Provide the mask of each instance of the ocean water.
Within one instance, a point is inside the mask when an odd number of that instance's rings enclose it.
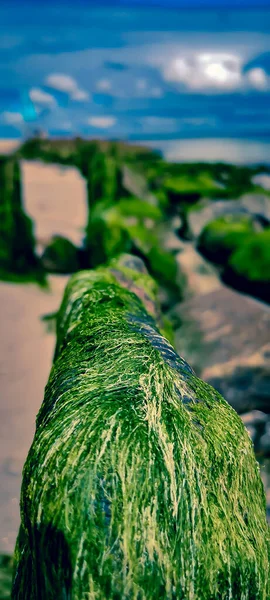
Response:
[[[161,151],[166,160],[174,162],[222,162],[242,165],[263,164],[270,166],[270,139],[260,140],[231,139],[210,138],[212,139],[188,139],[168,140],[143,142],[143,145],[152,147]]]

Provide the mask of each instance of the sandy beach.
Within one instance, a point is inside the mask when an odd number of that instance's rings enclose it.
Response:
[[[0,552],[9,553],[13,552],[19,524],[19,502],[22,467],[32,441],[35,427],[35,418],[43,399],[45,385],[50,371],[55,341],[54,332],[50,333],[46,324],[41,320],[42,316],[56,311],[59,307],[68,276],[49,276],[49,290],[44,290],[33,284],[15,284],[0,282],[0,326],[1,334],[0,357],[0,388],[1,392],[0,413]],[[24,187],[24,200],[27,213],[34,219],[38,241],[49,239],[54,233],[66,236],[78,245],[81,241],[86,220],[86,205],[84,183],[78,172],[74,169],[24,162],[22,166]]]

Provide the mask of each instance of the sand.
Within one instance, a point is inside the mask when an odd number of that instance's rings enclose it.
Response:
[[[0,282],[0,329],[1,333],[0,358],[0,552],[9,553],[13,552],[19,525],[19,502],[22,468],[33,437],[35,426],[35,418],[43,399],[45,385],[49,376],[55,341],[54,333],[49,333],[46,324],[42,322],[41,317],[58,309],[68,277],[64,276],[50,276],[49,280],[50,288],[47,292],[32,284],[15,284]],[[24,199],[27,212],[34,218],[39,242],[57,233],[68,237],[75,243],[80,243],[86,219],[85,184],[76,169],[24,162],[22,166],[24,183]]]
[[[76,245],[80,245],[84,236],[84,230],[87,220],[87,208],[85,183],[79,172],[76,168],[53,165],[49,165],[38,162],[34,162],[22,161],[21,165],[22,169],[22,173],[24,204],[26,212],[33,220],[35,224],[35,234],[40,250],[48,241],[55,234],[66,237]]]

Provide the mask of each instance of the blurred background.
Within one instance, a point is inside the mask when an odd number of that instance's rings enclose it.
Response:
[[[9,599],[12,559],[19,523],[19,502],[22,468],[33,437],[36,415],[41,404],[52,361],[55,339],[55,319],[69,275],[80,269],[94,268],[122,252],[132,252],[143,258],[158,284],[160,301],[170,333],[178,352],[188,360],[199,376],[216,387],[241,416],[253,441],[267,495],[268,515],[270,511],[270,345],[270,225],[270,9],[268,0],[155,0],[66,1],[2,0],[0,7],[0,327],[0,600]]]

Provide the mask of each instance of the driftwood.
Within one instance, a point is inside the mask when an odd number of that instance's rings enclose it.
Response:
[[[24,468],[21,501],[21,525],[15,553],[16,567],[14,577],[12,598],[18,600],[125,600],[267,600],[269,569],[268,556],[269,538],[265,512],[265,497],[251,441],[238,415],[214,389],[200,380],[159,331],[162,326],[155,299],[155,284],[143,270],[140,260],[125,257],[106,268],[75,274],[68,284],[59,315],[55,358],[41,409],[37,417],[36,434]]]

